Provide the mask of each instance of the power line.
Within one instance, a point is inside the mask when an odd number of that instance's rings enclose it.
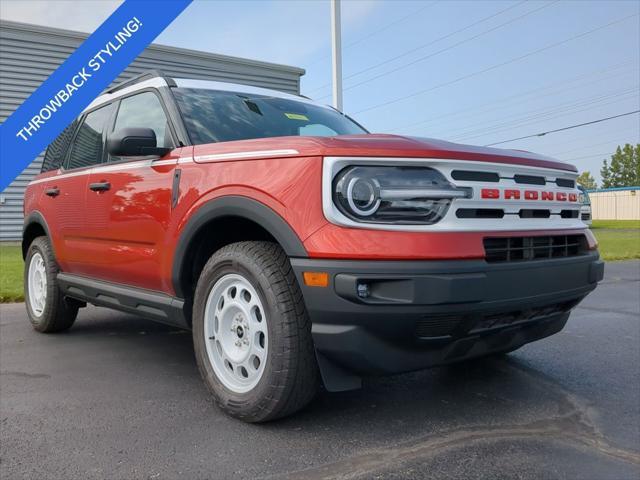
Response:
[[[505,12],[517,7],[525,2],[527,0],[523,0],[493,14],[483,18],[464,27],[437,38],[431,41],[408,50],[401,54],[394,56],[376,64],[370,66],[366,68],[348,75],[343,78],[346,80],[352,78],[366,72],[404,57],[429,46],[439,42],[464,31],[477,25],[500,15]],[[305,91],[305,93],[310,94],[316,91],[321,90],[331,85],[329,82],[320,86]]]
[[[429,4],[415,11],[372,32],[359,39],[352,42],[346,45],[345,48],[350,48],[373,36],[374,36],[408,19],[413,18],[420,13],[442,2],[442,0],[435,0]]]
[[[525,111],[521,111],[509,114],[502,113],[494,120],[488,120],[487,113],[508,109],[520,104],[539,104],[547,97],[555,97],[570,89],[564,89],[535,97],[531,97],[498,106],[459,117],[453,125],[449,122],[450,127],[445,129],[448,123],[439,121],[435,133],[430,128],[430,135],[438,135],[437,131],[444,131],[449,135],[466,136],[475,133],[494,133],[498,130],[509,130],[523,122],[527,123],[532,120],[563,112],[563,110],[569,111],[582,106],[600,102],[607,100],[609,96],[598,96],[574,100],[570,102],[556,103],[551,106]],[[638,89],[615,93],[615,97],[632,94],[638,94]],[[513,119],[506,123],[499,123],[508,119]],[[463,121],[471,123],[464,126]],[[489,121],[498,122],[490,125]],[[482,114],[483,118],[477,118]],[[452,132],[450,128],[456,128]]]
[[[523,59],[580,38],[634,17],[638,17],[638,14],[633,14],[613,21],[595,28],[573,36],[561,41],[550,44],[546,46],[508,60],[483,69],[431,87],[417,91],[411,94],[400,97],[368,107],[355,113],[357,114],[373,110],[381,107],[390,105],[422,94],[456,83],[521,60]]]
[[[414,17],[420,13],[434,6],[443,0],[435,0],[429,4],[420,8],[405,16],[388,24],[386,24],[381,27],[358,39],[349,43],[343,47],[343,51],[361,42],[406,20]],[[330,57],[332,55],[327,54],[313,61],[307,65],[307,68],[314,65],[320,61]],[[321,87],[315,88],[312,91],[326,86],[331,84],[326,84]]]
[[[527,102],[544,98],[562,93],[568,90],[573,92],[577,87],[567,85],[577,81],[599,75],[603,73],[609,73],[618,70],[623,67],[628,68],[633,63],[632,59],[624,62],[597,69],[557,82],[546,83],[546,85],[505,97],[486,102],[476,106],[462,109],[408,124],[385,130],[391,132],[407,131],[405,129],[414,129],[419,126],[449,117],[456,116],[468,112],[472,112],[478,110],[482,111],[462,116],[466,118],[509,107],[514,104],[513,100],[529,96],[538,92],[544,92],[559,85],[564,87],[534,97],[530,99],[525,98],[515,103]],[[616,74],[596,79],[585,84],[579,86],[582,87],[607,80],[610,78],[619,78],[622,74]],[[498,104],[489,110],[486,107]]]
[[[576,128],[606,121],[638,113],[640,112],[640,110],[637,110],[629,112],[609,117],[599,119],[588,122],[583,123],[548,131],[535,134],[492,143],[484,146],[493,146],[511,142],[514,141],[531,138],[544,136],[549,134]]]
[[[559,158],[565,155],[572,153],[578,152],[582,150],[592,149],[593,147],[612,144],[613,143],[620,144],[623,142],[618,141],[609,140],[597,143],[583,146],[558,153],[551,155],[556,158]],[[616,138],[620,138],[618,135]]]
[[[404,69],[452,49],[481,37],[522,19],[554,4],[560,0],[556,0],[551,2],[500,24],[489,29],[455,43],[453,45],[446,47],[428,55],[421,57],[410,62],[387,71],[357,83],[348,86],[343,90],[350,90],[390,74]]]
[[[603,138],[603,136],[608,136],[613,133],[616,137],[594,144],[584,145],[584,139],[581,137],[548,146],[545,149],[552,151],[554,147],[565,146],[574,143],[579,142],[581,145],[568,150],[564,150],[551,155],[559,159],[560,156],[581,151],[581,150],[590,149],[597,146],[614,143],[621,144],[622,142],[614,140],[626,136],[633,133],[637,136],[634,138],[640,138],[640,131],[636,125],[635,127],[622,129],[616,128],[615,130],[600,132],[602,134],[594,136],[592,135],[588,138]]]
[[[617,103],[622,101],[637,100],[640,91],[638,84],[632,88],[626,89],[603,95],[599,95],[591,97],[556,105],[551,108],[546,107],[528,112],[524,114],[520,113],[513,115],[501,118],[501,120],[508,120],[503,122],[471,129],[464,127],[456,132],[451,133],[454,141],[467,140],[512,130],[521,127],[548,121],[571,114],[587,111],[595,107],[600,107]]]
[[[486,139],[487,137],[505,134],[509,131],[516,130],[520,130],[524,127],[538,128],[530,126],[541,124],[549,124],[550,121],[584,112],[589,112],[595,109],[618,104],[622,102],[625,107],[630,100],[638,100],[637,94],[630,98],[628,93],[626,98],[620,98],[607,102],[581,108],[574,108],[569,111],[554,115],[547,115],[536,118],[535,116],[531,121],[521,122],[511,128],[501,128],[474,135],[464,134],[450,137],[451,141],[463,143],[482,141],[474,139],[482,138]],[[441,137],[444,135],[437,135]]]
[[[562,160],[567,161],[572,161],[585,159],[590,158],[599,157],[603,157],[610,156],[612,152],[607,152],[609,153],[604,153],[594,154],[564,159]]]
[[[463,136],[478,134],[494,133],[502,129],[510,129],[514,127],[520,126],[521,122],[528,122],[560,113],[569,112],[575,109],[630,95],[635,96],[639,95],[640,83],[617,90],[573,99],[562,102],[557,102],[526,111],[518,111],[507,114],[501,114],[498,118],[491,120],[475,121],[468,125],[462,125],[453,130],[447,129],[448,135]]]

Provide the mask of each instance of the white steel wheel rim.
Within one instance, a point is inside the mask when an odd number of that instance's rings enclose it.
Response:
[[[47,284],[46,269],[43,257],[40,253],[35,253],[31,258],[29,265],[28,276],[28,292],[30,307],[35,316],[41,316],[46,306],[47,288]]]
[[[208,359],[217,377],[224,386],[235,393],[245,393],[253,389],[259,382],[264,372],[268,349],[268,334],[266,313],[259,296],[249,281],[239,274],[227,274],[220,278],[210,290],[205,307],[203,333]]]

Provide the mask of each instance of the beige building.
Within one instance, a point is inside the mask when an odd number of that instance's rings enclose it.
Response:
[[[605,189],[588,192],[591,200],[592,212],[592,218],[595,220],[640,220],[640,187],[623,187],[619,188]]]

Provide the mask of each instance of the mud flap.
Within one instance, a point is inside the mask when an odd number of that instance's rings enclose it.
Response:
[[[324,385],[327,391],[332,392],[339,392],[360,389],[362,386],[362,378],[346,370],[330,360],[321,353],[316,350],[316,358]]]

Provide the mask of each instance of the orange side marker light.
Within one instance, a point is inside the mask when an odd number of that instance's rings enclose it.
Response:
[[[329,283],[329,276],[327,272],[303,272],[303,276],[305,285],[311,287],[328,287]]]

